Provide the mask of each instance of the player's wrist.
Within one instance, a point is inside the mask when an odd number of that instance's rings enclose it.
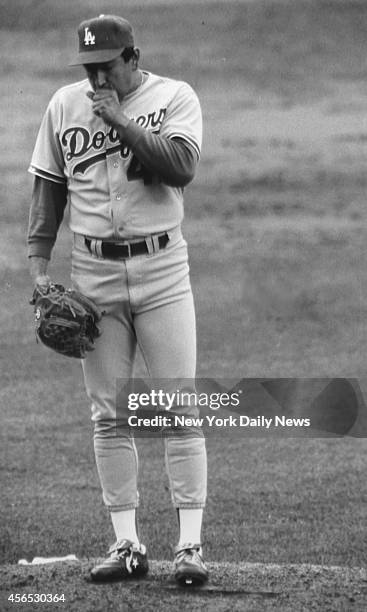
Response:
[[[50,278],[47,273],[47,270],[49,261],[42,257],[30,257],[30,274],[32,278],[33,282],[35,286],[48,286],[51,282]]]
[[[122,131],[126,129],[132,120],[121,110],[120,110],[117,115],[113,126],[119,133],[120,129]]]

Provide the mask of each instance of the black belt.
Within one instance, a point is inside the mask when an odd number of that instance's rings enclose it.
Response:
[[[103,257],[113,259],[124,259],[144,254],[152,253],[158,250],[164,249],[169,241],[169,237],[167,233],[165,233],[155,237],[149,237],[145,240],[137,242],[127,243],[112,242],[104,241],[100,242],[99,247]],[[93,240],[86,237],[83,239],[89,251],[94,254],[92,247]]]

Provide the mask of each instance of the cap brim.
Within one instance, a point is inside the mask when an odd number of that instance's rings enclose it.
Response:
[[[75,59],[75,60],[69,63],[69,66],[81,65],[95,63],[101,63],[111,61],[117,57],[124,51],[125,47],[120,48],[122,49],[103,50],[83,52],[79,53]]]

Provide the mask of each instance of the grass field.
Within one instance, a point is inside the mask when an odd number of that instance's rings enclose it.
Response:
[[[175,605],[188,610],[365,610],[367,605],[365,571],[366,547],[366,439],[304,439],[210,438],[208,442],[210,490],[203,535],[206,554],[213,571],[211,592],[188,595],[169,589],[168,566],[177,532],[162,465],[162,445],[140,439],[142,504],[140,515],[142,537],[157,562],[145,591],[137,586],[93,589],[83,580],[94,558],[101,556],[113,538],[108,516],[102,504],[94,463],[89,415],[79,366],[35,344],[25,243],[31,181],[26,172],[38,126],[49,97],[59,86],[82,77],[82,70],[66,67],[75,49],[75,27],[82,18],[102,12],[121,12],[121,2],[0,0],[1,50],[1,166],[2,170],[0,267],[1,283],[1,460],[0,549],[1,565],[0,610],[15,609],[4,597],[12,589],[19,592],[54,591],[63,587],[72,611],[113,610],[122,594],[126,604],[118,609],[171,610]],[[366,176],[367,148],[367,4],[356,0],[291,0],[239,2],[152,2],[126,2],[124,15],[134,23],[142,53],[142,65],[152,71],[187,80],[196,88],[202,103],[205,125],[203,154],[197,178],[187,190],[185,232],[190,247],[192,279],[198,315],[198,375],[216,378],[337,376],[364,379],[367,305]],[[75,568],[16,568],[17,559],[75,553],[83,562]],[[50,271],[56,280],[69,284],[70,237],[63,227]]]

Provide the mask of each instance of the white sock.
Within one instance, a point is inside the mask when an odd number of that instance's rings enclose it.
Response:
[[[139,546],[139,539],[137,534],[136,525],[136,509],[129,509],[131,510],[113,511],[111,513],[111,518],[117,541],[124,539],[129,540],[135,544]]]
[[[202,524],[203,508],[195,509],[191,509],[181,508],[178,510],[179,514],[179,521],[180,529],[179,546],[189,543],[196,544],[201,543],[201,528]]]

